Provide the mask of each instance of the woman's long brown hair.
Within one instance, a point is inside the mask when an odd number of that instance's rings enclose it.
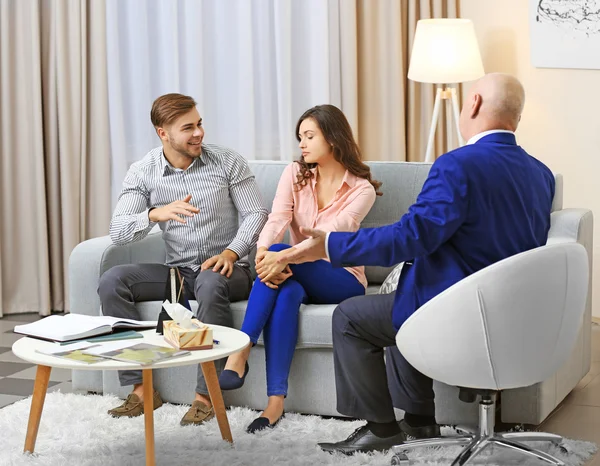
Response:
[[[319,127],[325,139],[332,147],[334,159],[355,176],[368,180],[375,189],[377,196],[383,195],[378,189],[383,183],[372,179],[370,167],[363,162],[360,149],[353,136],[351,128],[343,112],[335,106],[327,104],[313,107],[309,109],[299,118],[296,128],[296,137],[300,142],[300,124],[307,119],[313,119]],[[297,188],[301,190],[314,175],[311,170],[318,164],[305,162],[303,156],[295,162],[300,165],[300,171],[297,176]]]

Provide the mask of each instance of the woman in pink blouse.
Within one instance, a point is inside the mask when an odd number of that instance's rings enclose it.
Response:
[[[261,233],[257,245],[256,268],[258,275],[250,295],[242,330],[249,335],[251,342],[247,348],[229,357],[226,366],[219,379],[222,389],[227,390],[241,387],[249,370],[247,360],[262,331],[266,356],[268,405],[261,415],[248,426],[247,431],[251,433],[276,425],[284,414],[284,399],[287,394],[289,372],[298,336],[298,313],[302,303],[336,304],[351,297],[364,294],[367,283],[363,267],[334,268],[325,260],[297,265],[278,264],[279,251],[292,247],[301,248],[306,238],[300,233],[300,225],[327,231],[356,231],[374,203],[380,183],[372,179],[369,167],[362,162],[360,150],[353,137],[351,128],[343,113],[333,105],[320,105],[307,110],[300,118],[296,127],[296,133],[302,153],[301,159],[287,166],[281,177],[268,221]],[[291,245],[280,244],[288,227],[290,231]],[[266,276],[276,277],[267,281]]]

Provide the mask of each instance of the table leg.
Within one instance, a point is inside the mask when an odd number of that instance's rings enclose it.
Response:
[[[232,436],[231,432],[219,383],[214,362],[210,361],[211,362],[202,363],[201,366],[215,413],[221,434],[223,439],[233,444]]]
[[[153,412],[154,408],[153,403],[153,396],[154,392],[152,374],[152,369],[145,369],[142,371],[143,379],[143,394],[145,430],[146,454],[146,466],[155,466],[155,446],[154,431]]]
[[[33,453],[34,451],[37,435],[39,427],[48,384],[51,371],[51,367],[41,365],[37,365],[37,369],[33,392],[29,418],[24,449],[24,452],[28,452]]]

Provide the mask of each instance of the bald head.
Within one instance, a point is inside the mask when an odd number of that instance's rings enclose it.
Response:
[[[524,104],[525,96],[523,87],[519,81],[511,75],[500,73],[489,73],[474,83],[470,90],[462,110],[460,120],[461,132],[465,140],[481,132],[496,129],[502,129],[515,131],[519,123]]]

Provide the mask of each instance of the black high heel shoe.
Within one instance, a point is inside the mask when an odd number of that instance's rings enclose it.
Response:
[[[263,430],[268,428],[272,429],[276,427],[279,423],[285,416],[285,412],[283,412],[279,419],[275,423],[271,424],[268,418],[262,416],[257,418],[247,427],[246,432],[252,434]]]
[[[240,388],[244,385],[245,379],[249,371],[249,365],[246,361],[243,377],[239,377],[238,372],[231,370],[223,370],[219,377],[219,383],[221,390],[232,390]]]

